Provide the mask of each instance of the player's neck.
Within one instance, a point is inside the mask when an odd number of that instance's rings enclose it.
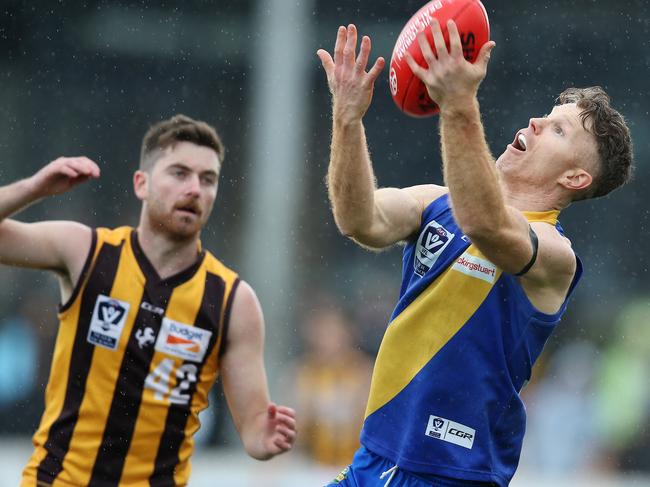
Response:
[[[198,237],[182,240],[172,239],[168,236],[160,232],[154,231],[145,224],[141,223],[137,230],[137,236],[139,244],[147,258],[153,266],[161,279],[164,279],[186,269],[195,263],[200,251]]]
[[[516,188],[510,187],[502,181],[502,188],[505,198],[507,204],[521,211],[540,211],[559,210],[563,209],[566,205],[562,204],[560,196],[555,189],[544,190],[542,187]]]

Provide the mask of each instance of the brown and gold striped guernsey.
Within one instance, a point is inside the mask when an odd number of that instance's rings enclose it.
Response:
[[[138,244],[135,230],[128,226],[112,230],[100,228],[94,231],[91,249],[78,283],[69,301],[60,308],[60,323],[46,395],[46,407],[41,423],[34,437],[35,450],[24,472],[21,487],[48,485],[55,487],[97,486],[150,487],[182,486],[187,484],[190,470],[189,458],[194,446],[192,436],[199,427],[198,413],[208,405],[207,396],[218,374],[220,356],[223,352],[232,300],[238,281],[238,276],[208,252],[202,251],[195,264],[174,276],[161,280]]]

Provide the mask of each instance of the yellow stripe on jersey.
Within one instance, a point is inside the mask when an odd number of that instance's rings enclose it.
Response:
[[[89,380],[100,376],[105,383],[87,387],[81,406],[71,442],[78,451],[86,452],[86,455],[67,455],[64,460],[63,471],[52,486],[59,487],[59,481],[84,485],[89,482],[92,469],[102,438],[98,433],[97,425],[106,423],[120,367],[107,367],[107,364],[121,364],[127,343],[131,334],[139,307],[131,305],[120,338],[119,344],[116,350],[112,350],[98,346],[94,350],[91,366],[88,374]],[[111,292],[111,298],[129,303],[140,303],[144,288],[144,276],[136,265],[127,240],[121,254],[116,275]]]
[[[501,274],[501,270],[495,268],[494,278],[487,280],[473,277],[455,269],[453,263],[391,322],[386,331],[377,357],[371,385],[371,389],[365,415],[367,417],[379,409],[395,397],[464,325],[484,301]],[[529,222],[543,222],[553,225],[557,224],[558,210],[543,212],[522,212]],[[471,244],[464,254],[486,260],[480,251]],[[447,306],[450,293],[454,295],[455,303],[453,307]]]
[[[385,334],[377,357],[372,379],[370,394],[365,416],[367,417],[395,397],[462,327],[483,302],[502,272],[497,269],[493,283],[477,279],[457,271],[450,267],[442,274],[390,323]],[[465,253],[484,259],[481,253],[471,245]],[[449,293],[455,295],[456,303],[453,307],[447,306]],[[382,366],[382,364],[394,364],[390,367]]]
[[[58,316],[60,323],[55,344],[51,367],[45,394],[45,403],[46,407],[39,426],[33,438],[33,442],[36,448],[25,469],[24,476],[20,487],[32,487],[34,481],[31,476],[41,462],[45,459],[47,452],[43,447],[47,440],[50,427],[62,412],[66,388],[69,378],[69,368],[76,332],[76,324],[79,319],[81,301],[78,294],[76,299],[71,302],[68,308],[60,312]],[[100,245],[95,245],[95,247],[88,250],[94,254],[89,257],[91,263],[95,260],[99,251]],[[85,282],[81,282],[76,286],[81,288],[85,287]],[[93,243],[96,243],[96,235],[93,235]]]
[[[207,252],[190,268],[168,279],[161,280],[142,252],[130,227],[115,229],[98,229],[94,235],[96,246],[71,300],[60,313],[61,322],[46,397],[46,409],[38,431],[34,436],[35,450],[23,475],[21,486],[33,486],[38,481],[47,483],[53,478],[52,487],[66,487],[104,481],[112,485],[148,486],[152,473],[158,482],[186,485],[189,475],[189,460],[193,447],[191,435],[198,427],[198,411],[206,407],[208,392],[214,383],[219,369],[219,351],[233,291],[238,281],[237,275]],[[99,325],[89,316],[100,302],[99,293],[128,306],[128,312],[115,320],[108,318],[113,326],[121,327],[118,340],[110,342],[107,347],[94,345],[102,337],[90,339],[88,333]],[[192,345],[193,338],[184,338],[193,327],[192,336],[201,338]],[[158,342],[152,333],[161,332]]]
[[[219,340],[204,363],[199,381],[207,383],[215,383],[219,370],[219,354],[223,347],[222,341],[224,334],[223,327],[226,322],[234,294],[233,290],[237,276],[220,262],[215,259],[211,259],[206,262],[208,271],[216,275],[229,276],[225,280],[225,289],[224,296],[230,297],[228,302],[224,302],[220,312],[220,322],[222,327],[219,331]],[[198,418],[198,413],[208,407],[208,389],[197,389],[192,398],[191,410],[195,413],[189,416],[185,430],[185,436],[189,439],[182,444],[179,453],[180,464],[175,473],[174,479],[177,484],[181,485],[183,480],[187,481],[190,474],[190,464],[189,460],[194,448],[193,434],[199,429],[200,425]]]
[[[147,408],[141,407],[129,452],[124,468],[124,473],[121,480],[126,483],[134,482],[138,479],[147,478],[153,473],[157,454],[157,448],[152,448],[152,442],[158,444],[165,428],[167,416],[167,410],[170,404],[169,397],[156,398],[156,391],[146,387],[143,392],[142,405],[146,404]],[[177,287],[171,295],[166,315],[169,319],[186,324],[191,324],[195,322],[201,302],[196,296],[203,296],[205,284],[205,266],[202,266],[197,273],[197,277]],[[156,351],[150,364],[150,374],[164,362],[174,364],[168,369],[170,378],[175,378],[178,368],[185,362],[180,358]],[[176,482],[179,486],[187,482],[187,478]],[[175,379],[169,382],[176,383]]]

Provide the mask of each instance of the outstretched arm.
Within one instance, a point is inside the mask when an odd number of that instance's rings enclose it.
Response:
[[[380,248],[389,246],[412,235],[419,226],[423,204],[420,198],[423,192],[423,186],[411,191],[393,188],[377,189],[362,120],[371,102],[375,81],[386,63],[382,57],[378,58],[368,72],[366,72],[371,49],[370,37],[362,37],[359,53],[356,57],[357,33],[356,27],[352,24],[347,27],[339,26],[333,57],[322,48],[317,53],[326,72],[333,103],[333,125],[330,160],[327,178],[329,196],[336,224],[341,232],[367,247]],[[430,200],[436,198],[434,194],[424,197]],[[428,189],[435,191],[435,186],[429,184]]]
[[[429,94],[440,107],[440,128],[444,177],[449,189],[454,215],[460,227],[487,257],[507,272],[516,273],[525,266],[532,254],[527,222],[521,213],[507,206],[499,184],[493,158],[486,142],[477,99],[478,87],[486,75],[490,52],[495,43],[490,41],[482,47],[475,64],[468,63],[462,56],[462,47],[456,25],[452,20],[447,23],[450,47],[446,47],[439,23],[434,19],[431,24],[435,49],[435,55],[422,32],[417,37],[427,68],[419,66],[407,52],[407,61],[415,75],[425,83]],[[496,243],[502,248],[495,248]]]
[[[474,65],[463,59],[462,47],[456,24],[452,20],[447,23],[451,48],[446,47],[440,26],[435,19],[431,25],[436,51],[435,55],[421,32],[417,37],[428,67],[421,67],[407,54],[407,61],[415,75],[425,83],[430,96],[440,107],[440,129],[445,181],[448,187],[455,217],[460,227],[485,256],[506,272],[513,274],[522,270],[531,259],[533,252],[528,223],[521,211],[507,204],[500,186],[492,155],[486,142],[477,99],[478,87],[486,75],[490,54],[495,44],[492,40],[483,46]],[[524,277],[524,287],[532,294],[551,294],[563,298],[575,270],[575,257],[567,241],[552,226],[542,223],[533,223],[539,239],[539,253],[536,263]],[[536,302],[549,303],[548,298]]]
[[[56,221],[33,223],[23,223],[7,218],[33,203],[45,197],[62,193],[89,179],[99,177],[100,172],[98,166],[88,158],[82,157],[67,158],[63,157],[53,161],[28,178],[0,188],[0,262],[5,264],[53,270],[63,277],[62,285],[63,299],[77,278],[83,265],[91,240],[91,232],[88,227],[74,222]]]
[[[296,437],[295,413],[291,408],[276,405],[270,401],[263,359],[264,327],[263,318],[259,302],[253,290],[247,283],[242,281],[237,288],[232,307],[226,349],[222,359],[221,374],[225,394],[233,420],[247,452],[251,457],[261,460],[269,459],[292,448]]]

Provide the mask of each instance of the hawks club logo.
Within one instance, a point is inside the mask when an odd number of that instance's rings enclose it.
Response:
[[[136,331],[135,337],[138,342],[138,345],[140,349],[155,342],[154,331],[151,327],[147,327],[143,329],[141,328]]]

